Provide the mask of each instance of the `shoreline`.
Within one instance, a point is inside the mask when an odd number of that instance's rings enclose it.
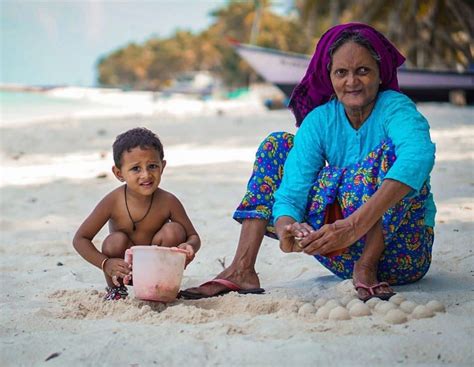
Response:
[[[174,93],[170,94],[148,91],[124,91],[117,89],[74,87],[70,86],[45,89],[21,90],[4,90],[0,88],[0,92],[7,93],[0,101],[2,110],[1,126],[25,126],[53,121],[95,119],[147,117],[152,118],[182,118],[204,116],[258,114],[265,113],[267,109],[264,105],[264,95],[270,93],[262,87],[256,86],[249,90],[248,94],[238,98],[230,99],[218,95],[208,98],[198,95]],[[19,104],[16,99],[8,100],[14,95],[26,100]],[[34,104],[28,103],[28,97],[33,100]]]

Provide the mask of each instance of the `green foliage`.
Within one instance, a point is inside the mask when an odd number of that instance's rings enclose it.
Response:
[[[319,37],[325,29],[338,23],[354,22],[358,21],[372,25],[387,36],[402,52],[406,57],[408,66],[420,68],[445,69],[465,69],[474,62],[473,52],[474,22],[474,1],[470,0],[333,0],[329,2],[317,0],[295,0],[295,6],[311,35]]]
[[[470,0],[335,0],[328,1],[316,0],[294,0],[294,9],[299,16],[285,17],[277,15],[271,11],[269,0],[231,1],[213,12],[214,22],[208,29],[198,34],[183,30],[177,31],[172,37],[165,39],[153,38],[141,45],[132,43],[101,58],[98,62],[98,80],[101,85],[133,89],[159,90],[167,86],[177,74],[187,71],[203,70],[210,71],[221,77],[226,85],[236,87],[246,85],[248,80],[257,78],[251,69],[234,51],[229,41],[230,38],[243,43],[253,42],[259,46],[300,53],[311,53],[318,39],[330,26],[340,23],[359,21],[373,25],[388,37],[407,57],[407,65],[425,68],[465,68],[474,62],[472,43],[474,28],[474,3]]]
[[[300,23],[271,13],[268,1],[230,1],[227,5],[213,12],[214,22],[208,29],[198,34],[185,31],[178,31],[171,37],[166,39],[152,38],[142,45],[131,44],[101,58],[98,63],[98,80],[101,85],[133,89],[159,90],[169,85],[170,81],[178,74],[187,71],[203,70],[210,71],[221,77],[226,85],[234,87],[246,85],[253,72],[251,68],[235,53],[229,41],[231,39],[245,43],[249,42],[256,15],[256,5],[261,5],[256,42],[259,46],[275,48],[285,51],[309,53],[312,46],[309,38],[305,36]]]

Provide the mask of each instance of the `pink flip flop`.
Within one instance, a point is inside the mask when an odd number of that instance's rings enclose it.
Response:
[[[198,299],[215,297],[223,295],[232,292],[236,292],[240,294],[261,294],[265,292],[265,290],[261,288],[242,289],[242,288],[233,282],[225,279],[214,279],[200,285],[199,287],[212,284],[218,284],[227,288],[215,294],[211,295],[207,295],[188,291],[189,290],[180,291],[178,298],[188,299],[192,299],[194,300]]]
[[[361,289],[367,290],[366,291],[370,294],[366,297],[360,297],[358,298],[364,302],[365,302],[372,298],[378,298],[382,300],[389,300],[392,296],[396,294],[395,292],[383,293],[376,294],[374,290],[382,286],[388,286],[390,285],[386,282],[381,282],[374,284],[376,285],[369,286],[361,282],[355,282],[354,286],[356,290]]]

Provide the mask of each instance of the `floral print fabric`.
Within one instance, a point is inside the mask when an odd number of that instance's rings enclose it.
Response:
[[[383,229],[386,248],[380,260],[378,270],[378,279],[394,285],[406,284],[421,279],[428,270],[431,262],[431,251],[434,237],[432,227],[424,225],[425,201],[429,194],[429,187],[425,184],[420,192],[407,196],[386,212],[383,217]],[[320,171],[308,195],[305,221],[317,230],[323,225],[326,207],[337,200],[345,217],[349,216],[369,199],[381,185],[384,178],[396,158],[393,144],[388,139],[375,147],[362,162],[343,168],[327,166]],[[269,135],[261,144],[257,152],[252,175],[248,183],[246,194],[234,214],[234,219],[240,222],[245,219],[256,218],[268,220],[267,235],[276,239],[272,213],[272,209],[274,201],[273,194],[278,188],[283,175],[283,169],[286,158],[293,145],[294,135],[284,132],[277,132]],[[352,278],[354,264],[361,255],[365,242],[364,237],[343,251],[341,255],[333,257],[315,256],[318,261],[336,275],[344,279]]]

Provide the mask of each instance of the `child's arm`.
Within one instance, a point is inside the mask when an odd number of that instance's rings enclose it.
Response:
[[[101,200],[88,217],[86,218],[77,231],[73,239],[73,245],[77,252],[86,260],[90,263],[101,269],[103,263],[109,258],[105,255],[96,249],[92,241],[95,236],[111,217],[111,209],[113,206],[113,202],[112,195],[110,194]]]
[[[187,263],[191,262],[194,258],[195,254],[200,248],[200,239],[196,231],[183,206],[179,200],[172,194],[172,198],[170,208],[170,218],[172,222],[176,222],[182,225],[186,232],[186,240],[181,244],[177,247],[184,249],[188,252],[187,259]]]

